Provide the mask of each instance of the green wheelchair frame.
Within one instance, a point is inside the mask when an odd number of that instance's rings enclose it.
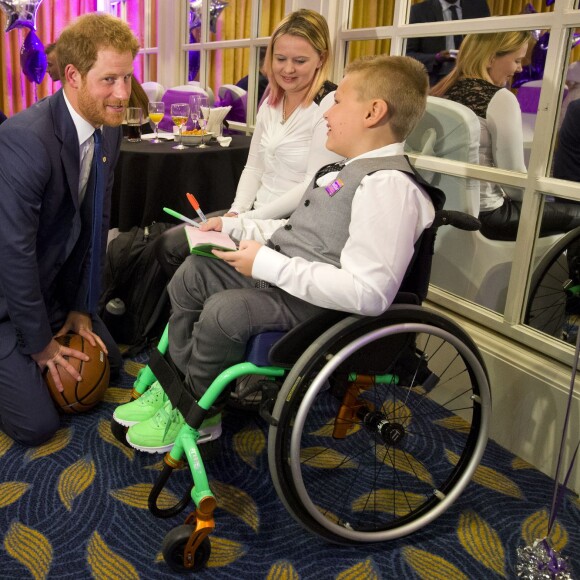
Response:
[[[239,377],[258,374],[278,383],[283,381],[269,418],[268,459],[274,487],[289,513],[306,529],[328,541],[343,544],[381,542],[412,533],[439,517],[458,497],[469,482],[486,446],[491,403],[486,370],[478,349],[466,333],[451,320],[424,307],[406,304],[394,305],[378,318],[344,315],[303,334],[298,327],[286,335],[310,337],[300,341],[298,359],[282,364],[272,353],[285,339],[273,341],[267,356],[274,364],[243,362],[224,370],[196,404],[203,411],[208,411],[222,393]],[[198,442],[203,413],[197,413],[195,421],[183,425],[172,448],[164,457],[165,466],[149,497],[149,509],[156,517],[171,517],[181,512],[192,499],[196,507],[183,524],[168,532],[161,547],[164,559],[173,570],[197,572],[207,563],[211,552],[209,536],[215,527],[214,512],[218,504],[211,490]],[[172,471],[186,460],[191,471],[193,486],[178,504],[168,509],[159,509],[157,500]],[[157,378],[150,366],[142,368],[134,384],[133,398],[140,396]],[[167,327],[157,349],[162,356],[168,349]],[[441,461],[441,452],[433,449],[432,440],[442,444],[450,463]]]

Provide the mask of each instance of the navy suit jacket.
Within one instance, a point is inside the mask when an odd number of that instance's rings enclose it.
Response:
[[[555,154],[554,161],[553,176],[557,178],[580,182],[580,98],[571,102],[568,107],[560,129],[558,145]]]
[[[79,204],[79,182],[80,160],[78,135],[61,90],[9,119],[0,126],[0,360],[16,346],[24,355],[38,352],[46,347],[54,333],[55,312],[86,311],[89,274],[86,254],[79,264],[72,264],[70,258],[81,233],[81,218]],[[103,153],[106,158],[104,179],[106,184],[102,226],[102,255],[104,260],[111,205],[111,191],[122,135],[121,128],[103,127]]]
[[[408,38],[406,54],[418,60],[424,64],[429,74],[432,85],[451,70],[453,63],[440,63],[434,58],[437,53],[446,49],[445,36],[441,37]],[[426,0],[411,6],[409,24],[444,21],[442,8],[439,0]],[[462,19],[468,19],[486,17],[491,16],[486,0],[460,0]]]

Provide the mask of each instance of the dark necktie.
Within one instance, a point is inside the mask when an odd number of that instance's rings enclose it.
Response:
[[[341,170],[345,166],[345,162],[340,162],[332,163],[322,167],[315,175],[315,182],[321,177],[326,174],[330,172],[337,172]]]
[[[102,145],[102,134],[100,129],[96,129],[93,134],[94,138],[94,151],[91,171],[94,171],[94,189],[92,193],[92,219],[91,246],[89,252],[90,268],[88,298],[88,309],[90,313],[96,313],[99,301],[101,276],[100,268],[101,258],[101,239],[104,187],[104,173]]]
[[[454,5],[450,5],[449,9],[451,13],[451,19],[454,20],[459,20],[458,14],[457,11],[457,7]],[[459,49],[460,45],[462,41],[462,35],[454,35],[454,43],[455,49]]]

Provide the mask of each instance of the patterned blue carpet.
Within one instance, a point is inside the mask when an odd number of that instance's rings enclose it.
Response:
[[[337,579],[467,579],[516,578],[517,548],[545,535],[553,488],[552,480],[490,441],[481,465],[470,485],[450,510],[432,524],[408,537],[381,545],[331,546],[303,529],[288,515],[276,494],[268,472],[266,426],[258,416],[229,412],[224,416],[223,452],[207,464],[209,478],[219,506],[216,512],[216,529],[212,537],[212,552],[207,569],[197,574],[198,578]],[[161,579],[177,577],[161,557],[161,544],[166,533],[183,522],[186,513],[166,520],[155,519],[147,510],[147,498],[161,468],[161,456],[141,454],[122,446],[111,434],[109,424],[114,406],[127,400],[132,383],[144,357],[127,363],[121,380],[109,388],[104,403],[85,415],[63,417],[62,428],[48,444],[27,451],[0,433],[0,579],[5,580],[24,578],[45,579]],[[565,496],[552,537],[553,547],[566,557],[576,573],[580,573],[580,500],[571,492]],[[169,505],[176,502],[190,485],[189,472],[175,471],[161,499]]]

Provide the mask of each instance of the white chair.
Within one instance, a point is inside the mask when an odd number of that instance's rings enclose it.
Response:
[[[142,83],[142,87],[147,95],[149,102],[160,102],[165,92],[165,88],[160,83],[152,81],[147,81]]]
[[[450,227],[438,229],[431,275],[431,283],[457,295],[498,312],[503,312],[516,242],[490,240],[477,231],[469,232]],[[467,107],[450,100],[429,96],[425,114],[405,143],[408,151],[464,162],[479,163],[480,122],[476,115]],[[426,180],[442,189],[446,196],[446,209],[462,211],[476,217],[479,213],[479,181],[474,179],[464,179],[443,174],[422,172],[421,173]],[[540,239],[536,249],[536,256],[541,257],[559,236]]]

